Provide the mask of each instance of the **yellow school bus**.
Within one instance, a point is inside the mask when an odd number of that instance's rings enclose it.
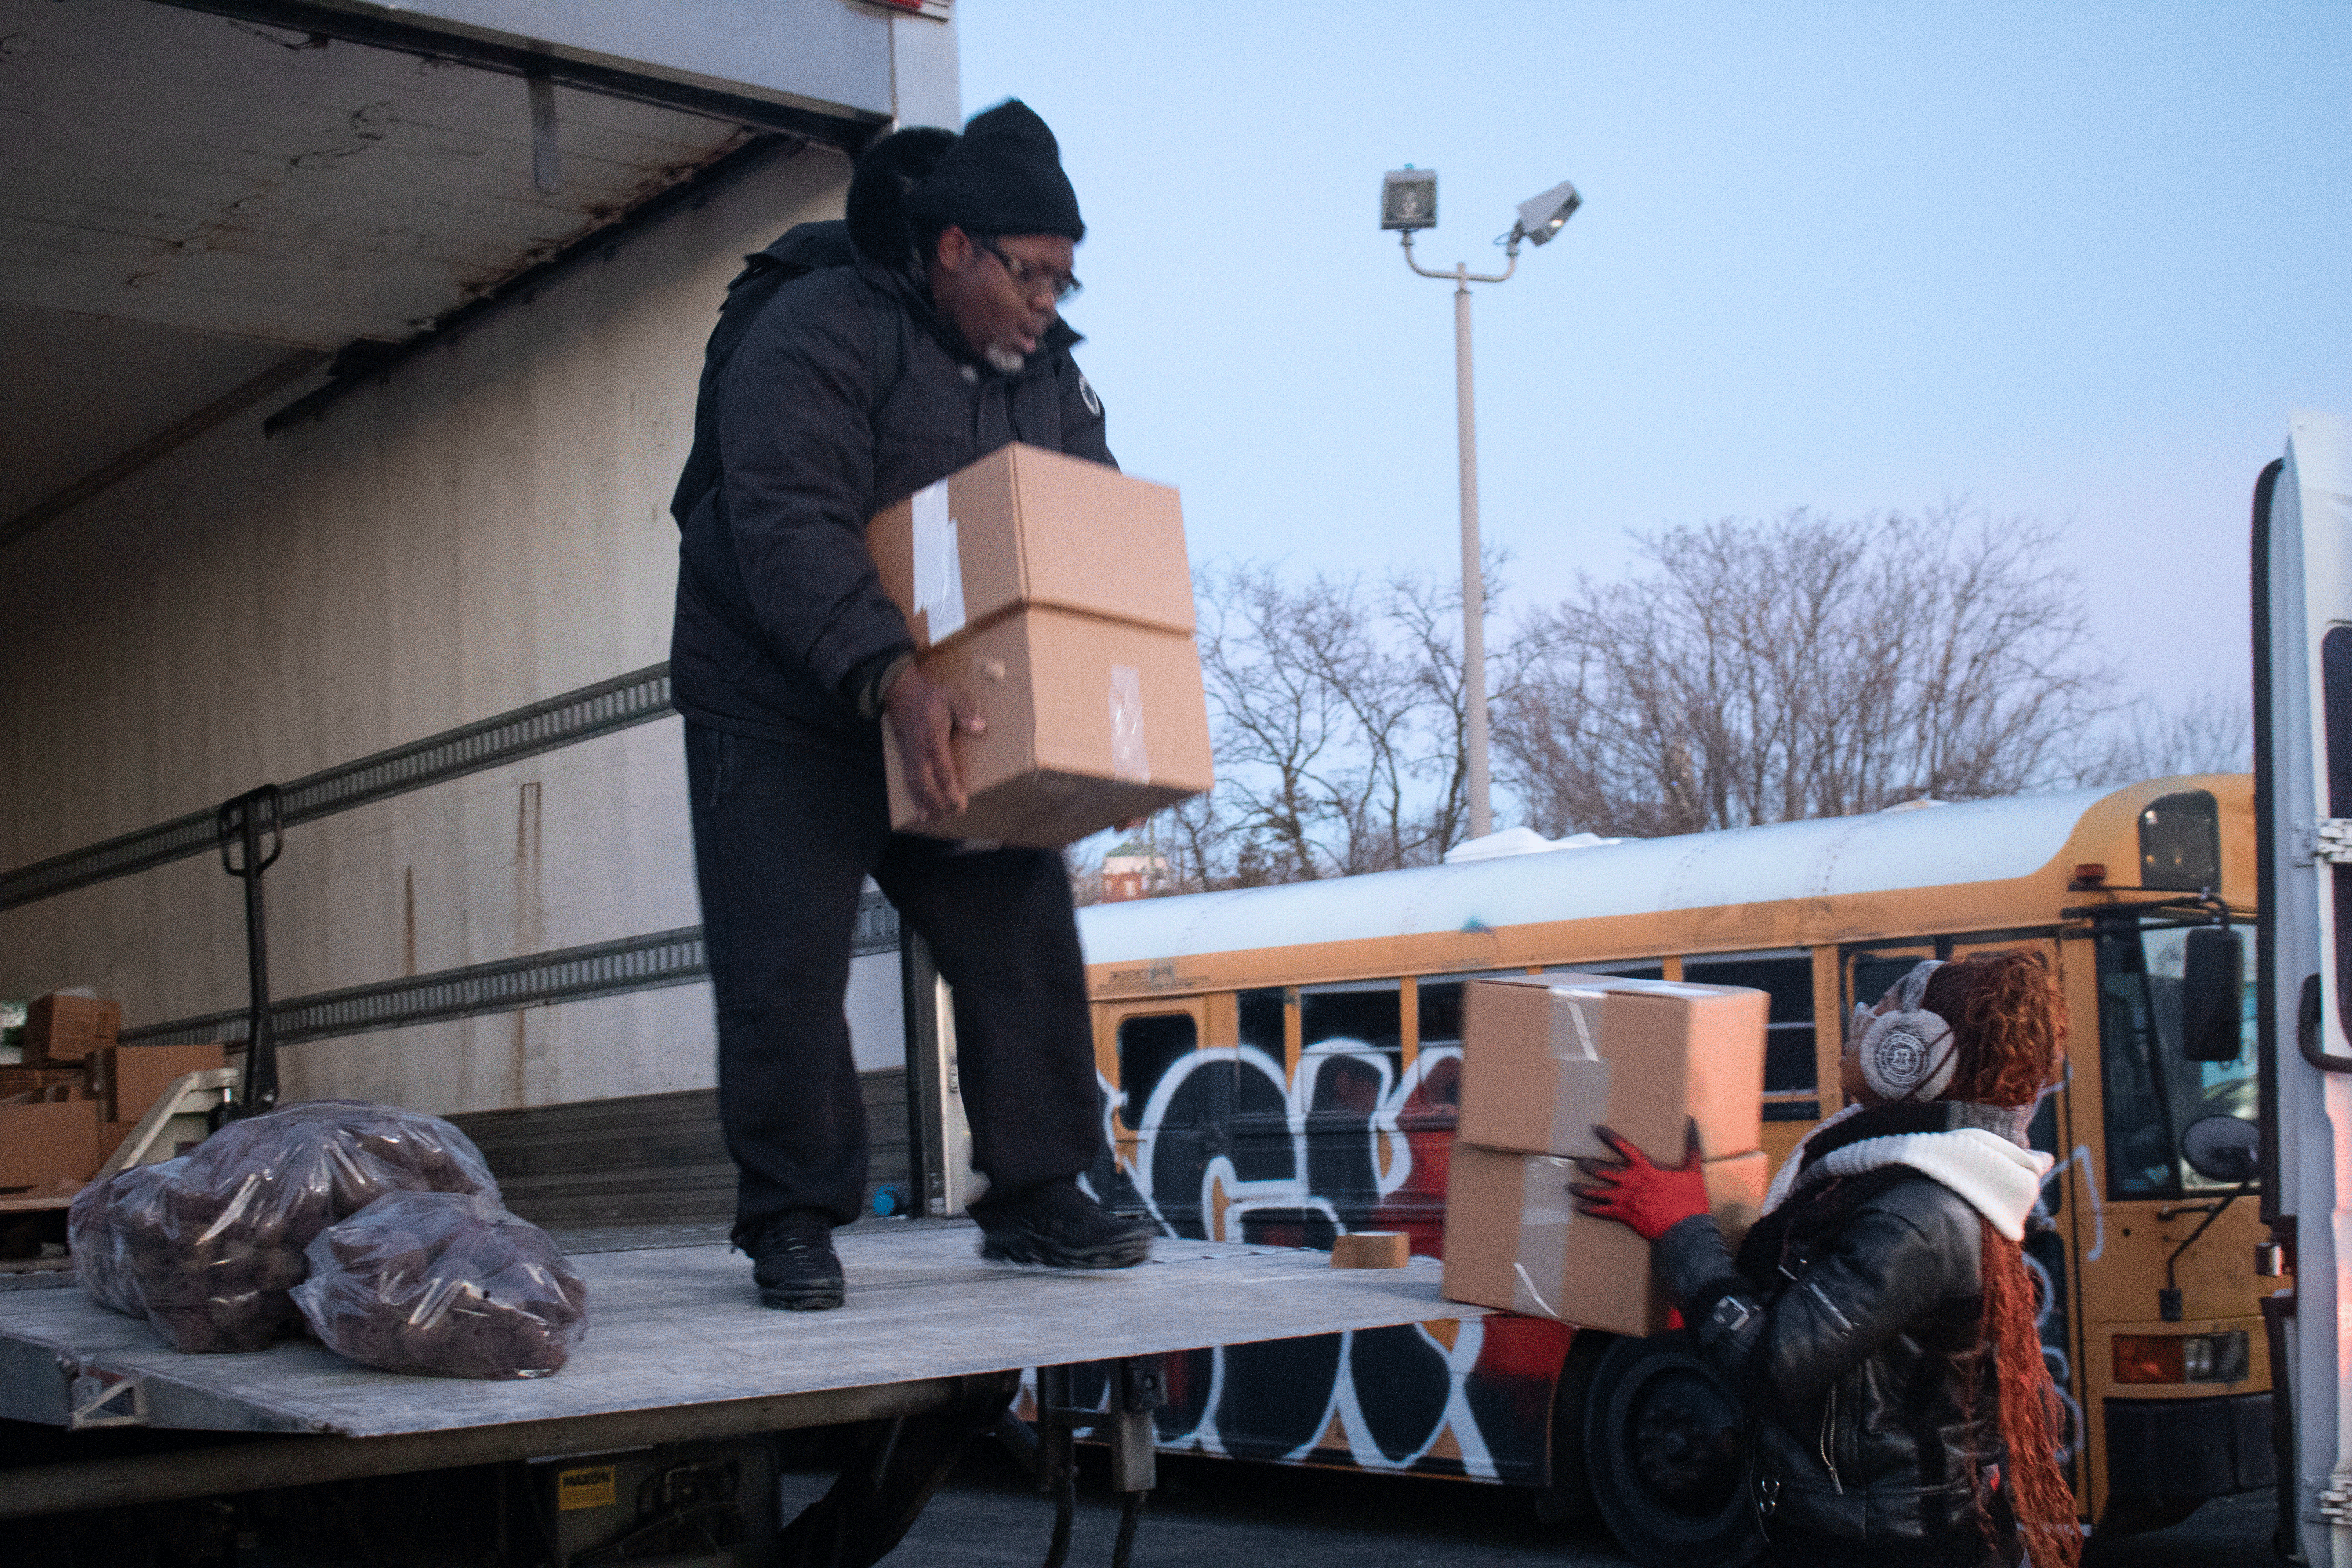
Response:
[[[1108,1199],[1188,1237],[1324,1246],[1348,1229],[1405,1229],[1418,1253],[1443,1256],[1443,1194],[1460,1078],[1462,984],[1476,975],[1585,972],[1751,986],[1771,995],[1762,1099],[1764,1143],[1777,1160],[1839,1101],[1843,1019],[1920,958],[2026,945],[2051,956],[2070,1002],[2069,1070],[2033,1120],[2035,1143],[2056,1157],[2028,1257],[2045,1284],[2044,1352],[2069,1405],[2065,1461],[2086,1517],[2106,1532],[2171,1523],[2209,1498],[2272,1483],[2269,1360],[2260,1298],[2286,1280],[2257,1278],[2258,1209],[2228,1170],[2189,1156],[2257,1112],[2251,975],[2238,1059],[2193,1063],[2180,1048],[2182,953],[2192,928],[2253,921],[2252,780],[2217,774],[1673,837],[1608,842],[1437,868],[1097,906],[1081,916],[1113,1151],[1094,1176]],[[1645,1561],[1696,1561],[1746,1530],[1735,1406],[1672,1334],[1629,1342],[1532,1317],[1486,1319],[1193,1352],[1173,1367],[1159,1434],[1166,1450],[1437,1475],[1532,1487],[1548,1516],[1597,1507],[1628,1549]],[[2159,1293],[2176,1281],[2178,1321]]]

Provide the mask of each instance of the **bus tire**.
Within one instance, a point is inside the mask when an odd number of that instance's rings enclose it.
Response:
[[[1552,1526],[1579,1524],[1595,1515],[1596,1506],[1585,1455],[1585,1430],[1589,1397],[1601,1358],[1619,1337],[1597,1330],[1578,1330],[1574,1333],[1555,1388],[1549,1436],[1548,1482],[1533,1491],[1534,1512],[1541,1523]]]
[[[1752,1559],[1762,1546],[1745,1487],[1741,1414],[1737,1397],[1691,1350],[1682,1331],[1644,1338],[1617,1338],[1598,1359],[1585,1406],[1582,1449],[1596,1507],[1623,1551],[1648,1568],[1676,1568],[1694,1563],[1733,1568]]]

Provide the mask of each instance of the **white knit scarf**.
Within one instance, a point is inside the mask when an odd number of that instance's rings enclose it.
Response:
[[[2025,1222],[2039,1198],[2042,1182],[2053,1163],[2053,1156],[1979,1127],[1865,1139],[1832,1151],[1808,1168],[1803,1163],[1808,1143],[1865,1109],[1857,1103],[1822,1121],[1807,1133],[1777,1173],[1767,1193],[1763,1213],[1772,1213],[1802,1185],[1891,1165],[1907,1166],[1951,1189],[1976,1208],[1994,1229],[2011,1241],[2021,1240]]]

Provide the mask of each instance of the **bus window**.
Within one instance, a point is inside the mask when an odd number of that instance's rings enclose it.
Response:
[[[2162,796],[2143,808],[2138,820],[2141,888],[2151,890],[2209,891],[2221,886],[2218,805],[2213,794],[2199,789]]]
[[[1342,1112],[1360,1117],[1375,1112],[1398,1079],[1402,1065],[1402,988],[1399,981],[1388,980],[1300,988],[1302,1058],[1322,1056],[1337,1058],[1314,1064],[1309,1112]]]
[[[1683,978],[1694,984],[1748,987],[1767,992],[1770,997],[1763,1086],[1765,1121],[1811,1121],[1820,1118],[1811,954],[1799,953],[1783,955],[1685,959]]]
[[[1262,1055],[1271,1069],[1247,1058],[1238,1064],[1234,1095],[1232,1157],[1237,1179],[1244,1181],[1286,1181],[1296,1177],[1296,1157],[1289,1132],[1285,1059],[1286,990],[1274,987],[1242,991],[1237,994],[1238,1044]]]
[[[2200,1175],[2179,1157],[2179,1134],[2192,1122],[2210,1115],[2255,1120],[2257,1089],[2253,1045],[2254,944],[2248,943],[2240,1055],[2227,1063],[2189,1062],[2180,1055],[2180,992],[2189,927],[2117,923],[2103,926],[2095,938],[2099,991],[2099,1047],[2107,1146],[2108,1188],[2114,1198],[2161,1198],[2235,1185]]]
[[[1285,990],[1279,987],[1244,990],[1237,994],[1238,1044],[1262,1050],[1277,1064],[1285,1058]]]
[[[1458,1046],[1462,1039],[1464,984],[1460,981],[1423,980],[1417,985],[1419,1026],[1417,1038],[1423,1050],[1434,1046]]]
[[[1190,1014],[1160,1014],[1127,1017],[1118,1025],[1117,1042],[1121,1089],[1120,1122],[1130,1131],[1140,1128],[1153,1091],[1171,1067],[1198,1047],[1197,1026]],[[1174,1127],[1194,1125],[1202,1110],[1196,1098],[1180,1094],[1169,1104],[1161,1125]]]
[[[1863,1006],[1874,1006],[1898,983],[1929,954],[1919,952],[1895,955],[1866,954],[1856,957],[1853,962],[1851,1003]]]

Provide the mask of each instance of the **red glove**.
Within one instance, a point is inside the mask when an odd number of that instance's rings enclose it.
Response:
[[[1607,1127],[1596,1125],[1593,1131],[1619,1155],[1622,1163],[1582,1158],[1577,1162],[1580,1171],[1601,1184],[1570,1186],[1581,1214],[1622,1222],[1653,1243],[1681,1220],[1711,1212],[1704,1182],[1696,1123],[1691,1120],[1686,1136],[1686,1156],[1680,1167],[1662,1167],[1654,1163],[1637,1148]]]

